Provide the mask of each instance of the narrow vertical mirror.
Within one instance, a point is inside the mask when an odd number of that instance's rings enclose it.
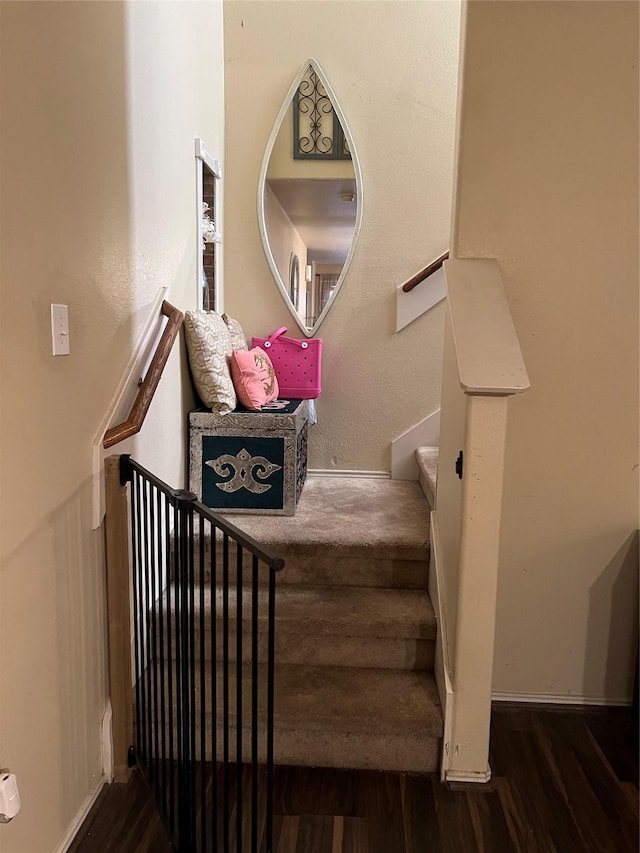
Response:
[[[303,66],[285,100],[276,120],[264,157],[258,188],[258,213],[261,235],[268,262],[279,290],[300,328],[308,338],[315,334],[337,296],[343,283],[354,251],[362,214],[362,187],[360,170],[353,141],[341,109],[322,71],[314,59],[310,59]]]

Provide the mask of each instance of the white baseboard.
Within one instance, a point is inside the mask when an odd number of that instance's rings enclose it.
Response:
[[[489,782],[492,777],[491,769],[487,766],[487,770],[482,772],[478,771],[465,772],[461,771],[454,771],[446,770],[445,779],[448,782],[481,784]]]
[[[632,706],[632,700],[628,698],[581,695],[554,694],[538,693],[504,692],[492,692],[492,701],[499,702],[560,705],[594,706],[603,707],[628,707]]]
[[[440,419],[440,408],[391,442],[391,478],[402,480],[419,480],[419,470],[414,451],[419,447],[439,445]]]
[[[308,469],[307,473],[309,477],[346,477],[359,478],[382,479],[391,479],[391,473],[383,471],[366,471],[350,470],[328,469]]]
[[[68,850],[85,820],[107,781],[103,776],[94,789],[88,796],[70,825],[67,830],[62,840],[55,850],[55,853],[64,853]]]

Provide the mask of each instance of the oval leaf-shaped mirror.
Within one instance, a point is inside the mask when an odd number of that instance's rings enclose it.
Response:
[[[261,170],[258,191],[258,216],[261,236],[269,265],[282,296],[300,328],[307,337],[313,336],[326,316],[342,285],[354,252],[362,215],[362,181],[354,144],[342,111],[318,63],[310,58],[298,74],[280,110],[268,143]]]

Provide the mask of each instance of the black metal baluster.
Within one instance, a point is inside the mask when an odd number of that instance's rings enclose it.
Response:
[[[141,477],[140,484],[140,516],[141,556],[139,567],[140,601],[140,630],[141,672],[143,739],[144,766],[145,774],[148,779],[150,757],[149,744],[150,731],[149,726],[149,709],[147,631],[147,559],[146,551],[147,547],[146,538],[147,534],[146,507],[146,481]]]
[[[140,761],[142,749],[142,742],[141,731],[142,727],[141,716],[140,651],[140,643],[139,634],[140,628],[139,599],[140,593],[138,577],[140,537],[139,532],[139,475],[133,470],[131,478],[131,519],[132,541],[132,570],[133,592],[134,622],[134,649],[136,712],[136,753]]]
[[[183,783],[184,744],[183,737],[183,714],[184,710],[183,699],[183,592],[184,585],[182,554],[182,519],[177,498],[174,507],[174,546],[175,568],[174,597],[175,623],[175,655],[176,677],[176,741],[177,753],[176,770],[177,806],[177,836],[180,842],[184,829],[184,801],[185,793]]]
[[[167,789],[166,719],[165,715],[166,707],[165,683],[166,679],[165,656],[165,623],[167,603],[166,593],[169,583],[169,579],[167,553],[163,549],[165,526],[162,509],[162,495],[160,490],[156,490],[157,536],[157,550],[160,585],[158,600],[159,616],[159,651],[160,673],[160,716],[161,738],[160,766],[161,772],[161,812],[164,817],[167,813],[166,801]]]
[[[237,853],[242,853],[242,787],[243,777],[242,754],[242,738],[243,716],[242,698],[243,686],[242,680],[243,672],[243,622],[243,547],[236,542],[236,596],[237,600],[236,607],[236,783],[237,787],[236,800],[236,845]]]
[[[160,798],[160,782],[158,769],[159,753],[158,670],[158,651],[157,644],[158,640],[157,623],[158,616],[157,611],[158,601],[157,589],[159,584],[159,575],[160,567],[156,547],[157,543],[155,507],[157,502],[155,499],[156,489],[154,485],[150,484],[150,504],[149,508],[150,528],[150,551],[151,557],[149,569],[151,577],[151,648],[150,665],[152,669],[153,693],[153,750],[154,786],[156,801]]]
[[[189,672],[190,729],[189,754],[190,754],[189,773],[190,817],[191,840],[195,850],[197,836],[196,831],[197,801],[196,790],[196,682],[195,669],[196,665],[195,650],[195,566],[194,543],[194,519],[193,504],[191,504],[190,511],[187,518],[188,538],[189,546],[188,550],[189,560],[189,657],[190,661]]]
[[[252,559],[252,616],[251,620],[252,640],[252,650],[251,659],[252,663],[251,682],[251,789],[251,849],[252,853],[258,853],[258,711],[258,659],[259,649],[258,644],[259,614],[258,609],[259,597],[258,574],[258,558],[254,555]]]
[[[223,814],[224,818],[223,829],[223,853],[229,853],[229,719],[229,549],[229,538],[226,531],[223,535],[223,666]]]
[[[211,588],[210,633],[211,671],[211,697],[212,719],[211,727],[212,749],[212,822],[212,849],[217,849],[218,837],[218,790],[217,729],[218,721],[217,698],[217,565],[217,529],[211,521],[210,530],[211,553],[210,558],[210,582]]]
[[[266,828],[266,853],[272,853],[273,837],[273,751],[274,729],[274,690],[275,668],[275,581],[276,573],[274,568],[270,566],[269,571],[268,613],[268,663],[267,686],[267,805]]]
[[[149,520],[149,497],[150,483],[146,481],[143,487],[143,539],[144,545],[143,549],[144,559],[144,631],[145,653],[145,691],[147,742],[146,748],[147,762],[147,772],[149,780],[153,781],[153,766],[152,759],[153,755],[152,700],[152,676],[151,672],[152,662],[150,628],[150,577],[152,570],[150,555]]]
[[[182,677],[182,736],[183,754],[181,782],[182,791],[179,828],[179,842],[181,850],[190,851],[193,843],[193,838],[191,817],[192,813],[191,780],[192,774],[191,734],[190,729],[192,725],[191,711],[193,706],[191,686],[192,681],[191,664],[192,666],[190,628],[190,589],[193,571],[192,552],[192,518],[194,495],[188,492],[179,492],[177,498],[179,513],[180,549],[181,623],[182,659],[181,663]]]
[[[199,604],[200,618],[199,622],[200,638],[199,648],[200,664],[200,787],[201,853],[206,853],[206,831],[207,827],[206,812],[206,707],[206,685],[205,634],[205,518],[199,514]],[[215,661],[211,665],[215,667]]]
[[[168,568],[167,599],[167,662],[168,696],[167,700],[168,718],[169,761],[168,765],[169,775],[169,825],[172,836],[175,830],[175,795],[174,776],[176,763],[174,753],[173,702],[173,674],[174,664],[172,636],[172,620],[176,627],[175,603],[176,575],[177,571],[176,566],[175,541],[172,550],[170,534],[171,506],[169,497],[165,495],[165,544],[167,556]],[[174,512],[174,534],[175,532],[175,510]]]

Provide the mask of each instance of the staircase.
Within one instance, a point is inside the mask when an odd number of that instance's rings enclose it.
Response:
[[[427,590],[429,549],[428,505],[417,482],[332,477],[308,479],[295,517],[235,515],[226,518],[285,559],[285,570],[278,576],[276,613],[275,726],[275,762],[281,764],[426,772],[438,769],[443,722],[432,669],[437,625]],[[217,658],[221,650],[221,593],[218,588],[214,599],[212,579],[206,576],[197,580],[204,583],[203,606],[210,609],[216,598]],[[248,598],[243,601],[243,634],[249,637],[251,610]],[[230,625],[236,626],[236,600],[229,596]],[[259,620],[261,636],[266,637],[266,617]],[[230,652],[235,653],[235,632],[230,638]],[[243,648],[243,658],[251,652],[246,641]],[[203,648],[210,649],[210,637],[206,638]],[[194,599],[200,600],[199,584]]]

